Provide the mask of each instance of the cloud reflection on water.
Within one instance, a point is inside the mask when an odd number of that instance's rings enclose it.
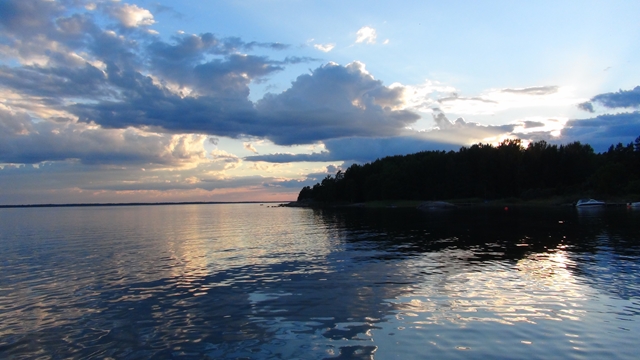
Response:
[[[4,268],[12,292],[0,287],[0,317],[17,320],[4,322],[0,330],[9,335],[0,342],[0,351],[9,356],[36,350],[46,354],[61,353],[80,357],[90,353],[114,357],[165,357],[196,356],[223,357],[384,358],[401,354],[405,358],[419,358],[426,353],[441,358],[457,357],[452,351],[469,351],[477,357],[496,355],[496,347],[506,348],[515,358],[535,354],[540,357],[584,351],[607,355],[632,341],[639,307],[631,295],[637,292],[638,272],[631,272],[638,258],[637,228],[627,226],[631,218],[619,215],[585,218],[573,212],[546,213],[482,210],[429,214],[398,209],[379,211],[349,210],[269,209],[255,205],[242,205],[67,209],[18,209],[49,216],[55,223],[27,221],[20,232],[1,239],[3,254],[22,255],[21,267]],[[620,330],[614,317],[625,319],[626,330]],[[51,237],[28,236],[25,231],[40,234],[47,230]],[[41,321],[25,327],[29,319],[40,315]],[[23,244],[5,240],[19,235]]]

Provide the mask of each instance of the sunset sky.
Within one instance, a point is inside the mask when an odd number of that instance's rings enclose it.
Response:
[[[392,1],[215,0],[155,1],[0,0],[0,205],[17,204],[188,201],[245,201],[294,200],[300,189],[354,163],[368,162],[385,156],[428,150],[455,150],[478,142],[495,144],[507,138],[563,144],[574,141],[591,144],[599,153],[613,144],[632,142],[640,133],[640,1]]]

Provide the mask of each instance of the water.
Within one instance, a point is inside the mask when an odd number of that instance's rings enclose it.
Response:
[[[400,209],[364,210],[318,210],[261,206],[257,204],[0,209],[0,359],[136,359],[159,358],[192,359],[294,359],[555,358],[637,358],[636,342],[640,335],[640,212],[619,209],[579,212],[574,209],[468,209],[431,213]]]

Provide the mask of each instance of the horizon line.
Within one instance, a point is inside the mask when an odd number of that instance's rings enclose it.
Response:
[[[268,200],[270,201],[207,201],[185,202],[141,202],[119,203],[72,203],[50,204],[14,204],[6,205],[0,204],[0,208],[27,208],[50,207],[89,207],[112,206],[143,206],[166,205],[185,205],[228,204],[249,204],[272,203],[288,203],[292,200],[278,201]]]

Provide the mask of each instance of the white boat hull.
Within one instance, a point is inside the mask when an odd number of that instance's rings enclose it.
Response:
[[[582,199],[577,202],[576,207],[581,208],[601,207],[605,205],[605,202],[592,199]]]

